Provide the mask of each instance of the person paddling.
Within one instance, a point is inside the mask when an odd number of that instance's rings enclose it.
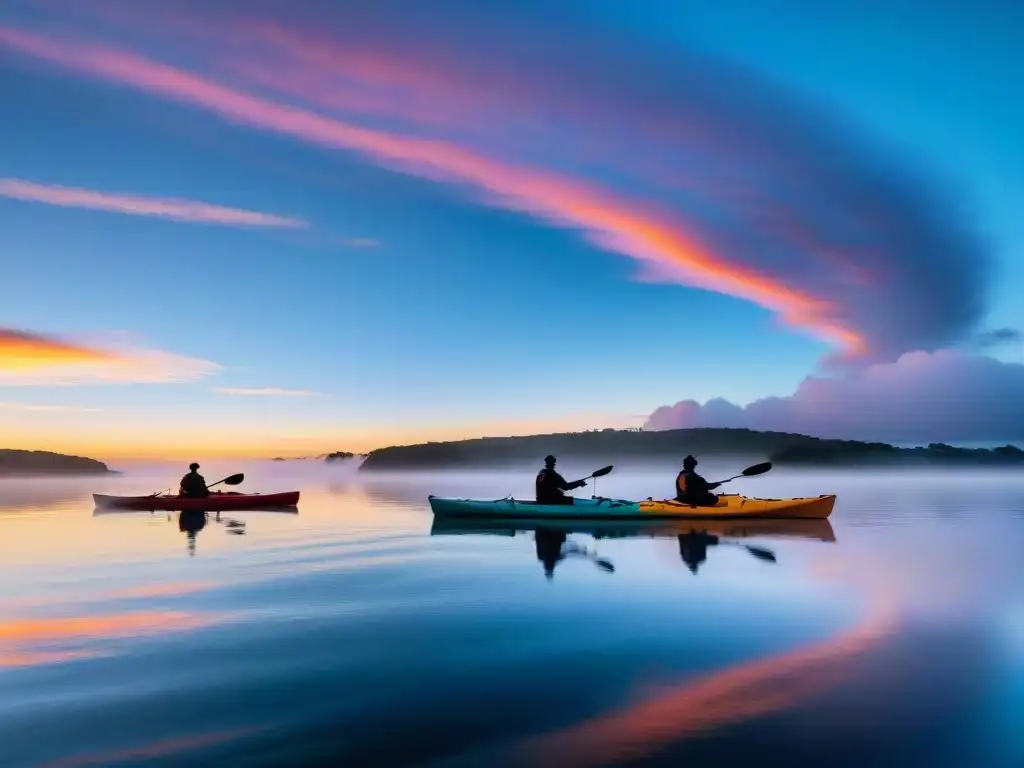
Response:
[[[210,493],[205,482],[205,478],[197,473],[200,466],[197,462],[189,465],[190,472],[181,479],[179,493],[181,497],[199,498],[209,496]]]
[[[555,469],[556,458],[552,455],[548,455],[545,459],[545,467],[538,474],[536,478],[536,504],[541,505],[571,505],[575,502],[573,497],[564,495],[564,492],[585,486],[586,480],[580,480],[570,483],[565,480]]]
[[[718,501],[718,497],[710,491],[718,487],[722,483],[709,483],[695,471],[698,461],[691,455],[686,455],[683,464],[683,469],[678,475],[676,481],[676,500],[685,503],[695,506],[715,506]]]

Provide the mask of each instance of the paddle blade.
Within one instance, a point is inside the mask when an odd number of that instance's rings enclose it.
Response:
[[[742,476],[754,476],[766,473],[772,469],[772,462],[766,462],[749,467],[742,472]]]
[[[227,485],[237,485],[241,484],[244,480],[244,473],[239,473],[226,478],[221,482]]]
[[[613,465],[609,465],[592,473],[591,477],[595,478],[604,476],[610,473],[613,469]]]
[[[753,546],[746,546],[747,549],[751,554],[760,559],[769,562],[777,562],[774,553],[769,550]]]

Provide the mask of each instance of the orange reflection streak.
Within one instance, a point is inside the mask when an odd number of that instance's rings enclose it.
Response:
[[[634,704],[623,710],[588,720],[562,731],[542,736],[526,747],[533,761],[556,765],[600,765],[643,757],[685,736],[714,729],[726,724],[785,709],[840,682],[852,672],[841,664],[866,652],[892,631],[896,614],[888,608],[875,611],[862,623],[829,640],[769,658],[740,664],[686,684],[672,692]]]
[[[183,70],[104,46],[68,43],[0,26],[0,44],[25,54],[83,73],[212,111],[227,121],[272,131],[321,146],[357,151],[383,165],[433,180],[468,184],[484,194],[490,204],[535,215],[557,225],[581,228],[591,242],[637,259],[663,262],[683,271],[690,284],[752,301],[779,313],[790,324],[806,328],[846,346],[849,353],[863,352],[864,342],[856,332],[841,326],[831,316],[835,310],[829,302],[805,295],[751,269],[734,264],[709,251],[691,235],[647,206],[628,201],[598,187],[529,168],[507,165],[444,141],[422,139],[354,126],[311,111],[260,98]]]
[[[163,597],[177,597],[215,589],[219,584],[209,581],[182,581],[129,587],[90,593],[79,592],[74,590],[64,591],[58,596],[36,596],[4,600],[0,599],[0,607],[7,609],[14,608],[24,610],[48,606],[72,604],[77,605],[136,599]]]
[[[120,360],[119,356],[107,351],[80,345],[33,333],[11,329],[0,328],[0,369],[11,370],[29,370],[51,365],[60,365],[82,363],[108,363]]]
[[[219,586],[214,582],[194,581],[196,582],[183,582],[147,585],[117,590],[94,597],[93,600],[111,600],[156,597],[179,596],[213,589]]]
[[[182,752],[193,750],[226,742],[263,730],[262,726],[254,726],[163,740],[128,749],[109,752],[71,756],[44,764],[43,768],[75,768],[79,766],[100,765],[129,761],[163,758]]]
[[[109,615],[20,619],[0,623],[0,668],[49,663],[108,655],[102,644],[109,640],[191,630],[212,623],[213,617],[174,611],[148,611]]]

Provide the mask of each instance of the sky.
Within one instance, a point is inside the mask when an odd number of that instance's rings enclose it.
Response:
[[[1024,106],[1017,91],[1024,55],[1016,39],[1024,9],[1015,2],[738,0],[728,2],[383,0],[374,2],[7,0],[0,16],[0,445],[81,453],[102,458],[305,455],[427,440],[624,426],[767,426],[828,436],[917,441],[1024,440],[1024,312],[1017,296],[1024,281]]]

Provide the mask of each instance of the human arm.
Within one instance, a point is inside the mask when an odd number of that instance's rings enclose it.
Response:
[[[721,483],[709,483],[705,478],[695,473],[690,476],[688,483],[688,492],[698,495],[708,493],[713,489],[718,487]]]
[[[570,491],[585,486],[587,482],[584,480],[580,480],[572,482],[567,482],[561,475],[556,473],[554,478],[558,489],[564,491]]]

